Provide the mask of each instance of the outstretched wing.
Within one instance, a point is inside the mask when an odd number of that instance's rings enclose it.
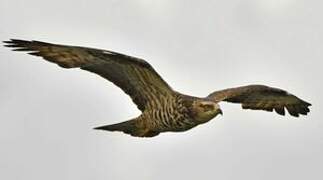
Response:
[[[285,107],[291,116],[299,117],[299,114],[306,115],[310,111],[309,109],[310,103],[306,102],[291,94],[283,90],[266,86],[260,85],[248,85],[250,86],[245,86],[234,88],[227,89],[219,91],[214,92],[207,97],[217,102],[221,101],[225,101],[235,103],[241,103],[243,109],[265,110],[271,112],[274,110],[281,115],[285,115]]]
[[[54,44],[37,41],[13,40],[8,41],[4,41],[6,47],[10,47],[15,48],[14,51],[29,51],[29,54],[42,57],[46,60],[54,63],[64,68],[80,68],[95,73],[112,82],[119,87],[132,98],[133,101],[141,111],[144,111],[147,106],[158,102],[162,96],[167,96],[172,95],[174,91],[171,88],[158,74],[153,68],[152,66],[145,61],[141,59],[106,50],[102,50],[82,47],[61,45]]]

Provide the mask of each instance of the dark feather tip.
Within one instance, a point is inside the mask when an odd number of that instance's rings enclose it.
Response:
[[[11,41],[2,41],[3,43],[10,44],[14,42]]]
[[[5,44],[4,47],[10,47],[8,48],[16,47],[16,45],[9,44]]]
[[[10,39],[12,43],[26,42],[30,42],[29,41],[17,39]]]
[[[101,126],[93,128],[95,130],[106,130],[106,126]]]
[[[284,107],[278,107],[280,108],[275,108],[275,112],[276,112],[281,115],[284,116],[285,115],[285,111]]]
[[[16,44],[7,44],[9,45],[5,45],[5,47],[15,48],[22,47]]]

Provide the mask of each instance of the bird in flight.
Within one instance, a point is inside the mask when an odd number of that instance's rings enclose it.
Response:
[[[260,85],[250,85],[216,91],[203,98],[185,95],[174,90],[168,85],[149,63],[142,59],[107,50],[55,44],[37,41],[31,41],[12,39],[8,41],[4,41],[6,47],[14,48],[13,51],[28,51],[30,55],[39,56],[50,62],[54,63],[63,68],[79,68],[96,74],[110,81],[120,88],[129,95],[142,114],[135,118],[120,123],[98,127],[94,129],[113,131],[120,131],[133,136],[140,137],[153,137],[163,132],[181,132],[186,131],[201,124],[208,122],[222,112],[218,103],[222,101],[241,104],[243,109],[274,111],[281,115],[285,115],[285,108],[291,116],[297,117],[308,114],[311,104],[281,89]]]

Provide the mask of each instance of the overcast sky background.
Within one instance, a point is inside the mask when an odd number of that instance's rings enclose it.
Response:
[[[84,180],[92,179],[99,180],[154,179],[158,180],[173,179],[198,179],[299,180],[307,179],[318,180],[323,178],[323,127],[322,110],[323,75],[322,71],[323,47],[323,1],[315,0],[219,0],[215,1],[159,0],[107,0],[103,1],[61,0],[49,1],[37,0],[0,0],[0,40],[6,40],[10,38],[31,39],[65,44],[103,48],[143,58],[149,62],[173,88],[181,92],[197,96],[205,96],[217,89],[257,83],[282,88],[313,104],[310,115],[297,119],[290,116],[280,116],[274,113],[241,110],[240,105],[220,103],[225,115],[184,133],[165,133],[150,139],[134,138],[121,133],[112,133],[92,130],[93,127],[124,121],[136,116],[140,113],[127,95],[111,83],[95,75],[81,70],[66,70],[38,58],[21,53],[12,52],[2,46],[0,50],[0,179],[11,180],[69,180],[73,179]]]

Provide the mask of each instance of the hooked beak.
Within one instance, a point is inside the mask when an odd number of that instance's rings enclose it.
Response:
[[[223,114],[223,113],[221,109],[218,109],[218,114],[224,115]]]

